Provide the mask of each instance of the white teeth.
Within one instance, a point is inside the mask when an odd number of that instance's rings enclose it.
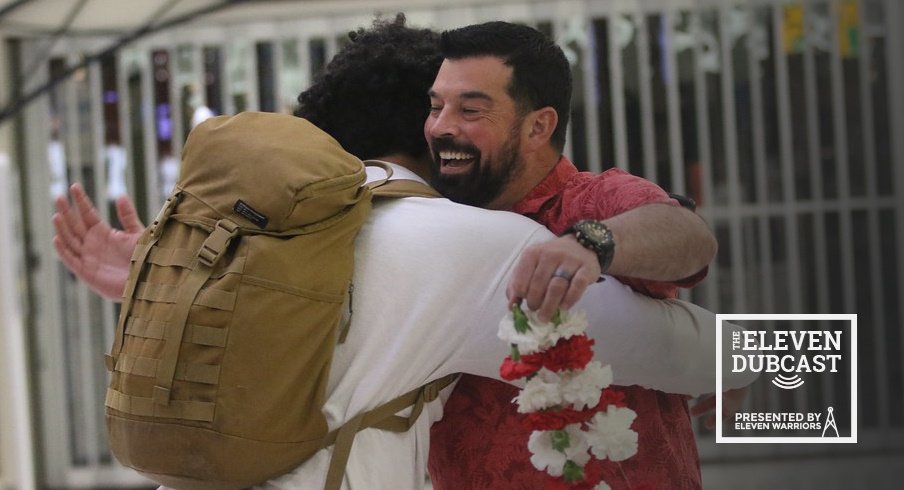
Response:
[[[459,152],[441,151],[439,154],[440,158],[446,160],[461,160],[474,159],[473,155],[468,154],[463,152]]]

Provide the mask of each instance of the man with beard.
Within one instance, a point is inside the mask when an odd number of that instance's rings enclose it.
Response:
[[[602,269],[652,297],[675,297],[678,286],[691,286],[702,278],[717,246],[706,225],[696,215],[677,206],[662,189],[649,182],[613,168],[599,175],[581,173],[562,155],[570,109],[571,69],[561,49],[533,28],[502,22],[492,22],[443,32],[441,43],[444,59],[430,92],[431,108],[424,130],[435,161],[433,186],[455,202],[517,212],[540,222],[556,234],[571,233],[581,238],[591,227],[602,233],[603,240],[581,240],[599,256]],[[430,469],[438,490],[515,488],[522,489],[546,488],[542,477],[530,471],[530,455],[525,444],[531,431],[522,426],[511,400],[517,393],[515,388],[484,378],[464,376],[447,402],[445,419],[433,426]],[[624,389],[628,406],[639,414],[633,427],[639,432],[639,454],[621,463],[604,462],[604,478],[613,488],[626,489],[645,484],[652,488],[691,489],[701,488],[699,462],[686,397],[628,385]],[[536,306],[542,292],[527,289],[516,293]]]
[[[301,95],[298,114],[330,132],[343,146],[362,158],[387,160],[402,165],[396,172],[414,180],[427,174],[430,163],[425,142],[420,136],[428,110],[423,95],[432,83],[440,61],[433,33],[405,28],[402,19],[352,34],[353,42],[343,48],[312,87]],[[663,320],[659,329],[632,352],[611,332],[600,341],[597,356],[614,367],[621,379],[685,393],[700,393],[714,388],[714,382],[703,374],[700,366],[711,372],[713,324],[695,325],[701,330],[691,333],[685,324],[670,325]],[[65,264],[94,289],[111,298],[119,296],[134,241],[142,227],[134,215],[134,210],[126,201],[119,202],[127,232],[119,234],[97,219],[81,188],[72,190],[79,207],[71,208],[65,200],[58,200],[59,214],[53,218],[59,234],[54,241]],[[352,451],[349,479],[369,488],[406,488],[424,466],[421,457],[426,443],[422,424],[437,419],[442,409],[433,403],[427,407],[428,421],[418,421],[414,435],[386,435],[366,430]],[[558,250],[530,247],[526,266],[518,269],[512,286],[536,309],[551,295],[565,296],[565,305],[573,303],[574,291],[597,276]],[[307,488],[317,486],[315,473],[308,464],[273,485],[285,488]],[[443,273],[426,280],[408,297],[402,288],[392,287],[394,296],[420,304],[432,299],[425,285],[451,280]],[[473,352],[460,351],[457,355],[467,354],[470,364],[459,366],[465,372],[494,370],[500,359],[489,355],[476,360]],[[461,251],[442,253],[443,248],[409,252],[414,258],[427,254],[423,264],[442,264],[446,260],[461,260]],[[475,268],[458,261],[448,272],[471,274],[473,279],[457,285],[461,288],[485,287]],[[627,333],[641,335],[645,325],[640,314],[625,327]],[[356,321],[368,321],[369,317],[358,302],[365,292],[356,290]],[[542,474],[532,468],[516,465],[530,481],[542,482]],[[465,342],[460,334],[447,339],[447,343],[497,342],[480,337]],[[685,373],[679,375],[656,367],[675,361]],[[657,375],[641,379],[633,377],[632,364]],[[465,325],[464,312],[446,312],[453,324]],[[575,275],[570,282],[552,275],[560,266]],[[425,321],[423,328],[443,330],[448,321]],[[418,447],[402,454],[390,449],[398,442]],[[402,285],[411,267],[399,267],[394,276]],[[605,314],[623,317],[623,307],[611,305]],[[563,248],[575,240],[568,236],[554,242]],[[413,223],[407,223],[398,232],[405,238]],[[352,326],[351,332],[369,331],[364,325]],[[539,286],[529,287],[531,277],[542,279]],[[733,380],[728,386],[741,386],[750,380]],[[377,389],[367,389],[368,394],[390,395]],[[643,351],[643,359],[623,360],[624,356],[633,357]],[[475,303],[468,307],[479,310],[489,306]],[[387,122],[385,115],[394,112],[397,116]],[[491,433],[495,427],[484,427],[484,434]],[[113,263],[118,256],[126,265]],[[519,488],[504,483],[500,488]],[[405,311],[404,304],[392,311]],[[527,438],[516,442],[521,448]],[[403,355],[398,361],[411,361]],[[472,482],[458,488],[471,488]],[[464,220],[479,216],[471,213]],[[405,372],[420,372],[409,367]],[[611,279],[606,287],[616,285]]]

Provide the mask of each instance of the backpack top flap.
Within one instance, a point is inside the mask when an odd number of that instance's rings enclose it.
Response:
[[[368,195],[361,187],[366,177],[364,166],[359,159],[348,153],[330,136],[304,119],[285,114],[246,112],[231,116],[219,116],[207,120],[191,132],[184,147],[178,188],[201,201],[186,200],[178,212],[206,216],[213,219],[230,218],[244,228],[280,232],[303,228],[341,215]]]

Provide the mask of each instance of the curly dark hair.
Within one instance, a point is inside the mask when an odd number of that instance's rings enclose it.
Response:
[[[423,126],[429,111],[428,90],[432,85],[442,60],[439,50],[439,35],[431,30],[407,27],[404,14],[398,13],[393,20],[376,19],[370,29],[361,28],[349,33],[350,42],[336,55],[316,78],[313,85],[299,95],[295,115],[306,119],[334,137],[346,150],[362,159],[374,158],[395,153],[402,153],[417,158],[425,156],[428,150],[423,134]]]
[[[572,78],[570,65],[561,48],[541,32],[528,26],[499,21],[493,21],[481,24],[471,25],[443,32],[441,38],[441,51],[446,59],[459,59],[486,56],[496,56],[513,69],[512,79],[507,91],[517,105],[519,110],[524,113],[546,107],[552,107],[558,114],[559,122],[551,138],[551,144],[560,152],[565,146],[567,124],[571,113]]]

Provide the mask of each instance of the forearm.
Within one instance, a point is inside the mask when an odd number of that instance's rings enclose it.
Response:
[[[615,245],[613,260],[607,272],[612,275],[660,281],[676,281],[692,276],[707,266],[716,254],[717,244],[715,237],[705,222],[696,214],[683,208],[664,204],[648,204],[612,217],[603,221],[613,234]]]
[[[676,300],[655,300],[630,291],[627,287],[610,278],[598,285],[575,308],[584,310],[588,313],[589,333],[596,341],[594,357],[604,364],[612,364],[616,384],[641,386],[674,394],[698,395],[716,391],[716,323],[715,314],[690,303]],[[728,363],[723,363],[723,390],[748,385],[756,377],[750,374],[732,374]],[[724,325],[723,349],[727,350],[732,330],[742,330],[735,325]]]

